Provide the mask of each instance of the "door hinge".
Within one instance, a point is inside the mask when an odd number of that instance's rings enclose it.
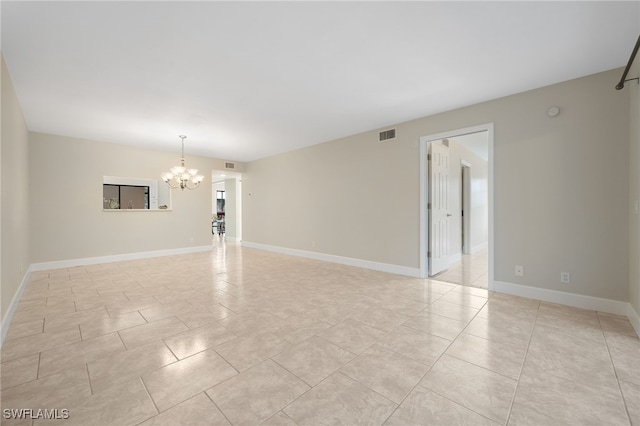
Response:
[[[427,257],[430,258],[432,257],[431,251],[428,251],[427,253]]]
[[[432,207],[431,208],[431,203],[429,203],[427,204],[427,208],[429,211]]]
[[[427,154],[427,160],[430,161],[431,161],[431,154]]]

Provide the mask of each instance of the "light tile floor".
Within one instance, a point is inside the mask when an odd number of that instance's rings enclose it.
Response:
[[[432,280],[423,280],[220,244],[211,252],[35,272],[23,294],[2,349],[1,380],[2,409],[68,409],[70,418],[58,421],[1,419],[3,424],[126,425],[327,425],[427,425],[640,425],[640,341],[626,318]]]
[[[448,269],[433,276],[431,279],[463,285],[487,289],[488,287],[488,250],[484,249],[472,254],[462,254],[460,260],[449,265]]]

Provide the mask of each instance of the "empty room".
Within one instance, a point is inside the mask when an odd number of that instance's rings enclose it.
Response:
[[[640,425],[640,56],[640,1],[497,2],[406,1],[1,1],[0,248],[0,423],[8,425],[545,425]]]

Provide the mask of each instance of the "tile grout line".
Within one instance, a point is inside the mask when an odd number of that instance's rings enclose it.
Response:
[[[40,367],[42,352],[38,352],[38,360],[36,374],[36,379],[37,381],[40,377]]]
[[[309,386],[311,387],[291,401],[279,410],[280,411],[287,415],[287,417],[291,418],[284,410],[290,406],[301,398],[305,395],[311,392],[316,388],[326,381],[331,377],[337,374],[340,374],[349,379],[361,385],[374,392],[375,392],[365,385],[361,384],[359,381],[355,380],[341,372],[338,370],[324,378],[314,386]],[[388,398],[384,397],[383,398],[388,400]],[[303,383],[307,383],[303,381]]]
[[[607,353],[616,378],[617,387],[628,419],[630,424],[633,424],[631,417],[624,393],[621,388],[620,379],[618,375],[618,372],[615,366],[607,338],[606,334],[603,329],[601,320],[598,314],[598,321],[607,349]]]
[[[241,371],[239,370],[229,361],[217,350],[213,347],[205,350],[212,350],[215,353],[226,363],[234,369],[237,373],[237,375],[241,374]],[[221,382],[215,385],[216,386],[221,383],[225,382],[235,376],[231,376],[233,377],[228,378]],[[204,352],[204,350],[199,352],[197,353],[200,353]],[[188,357],[183,358],[187,360]],[[242,371],[245,371],[249,368],[246,369]],[[253,366],[249,367],[250,368]]]
[[[170,365],[176,362],[182,361],[181,360],[168,345],[165,340],[165,337],[164,337],[159,340],[163,343],[163,344],[176,359],[176,361],[166,365]],[[188,358],[189,357],[185,357],[184,359]]]
[[[432,389],[426,388],[426,387],[419,384],[415,387],[418,387],[433,393],[450,402],[462,408],[486,419],[494,423],[499,424],[497,421],[489,417],[484,414],[478,412],[458,402],[453,400],[442,394]]]
[[[230,425],[234,425],[223,411],[216,403],[208,393],[208,390],[212,389],[220,383],[219,383],[214,386],[202,392],[204,393],[204,394],[218,410],[220,412]]]
[[[464,330],[463,328],[455,339],[451,340],[449,344],[439,357],[435,360],[433,364],[429,365],[427,370],[425,372],[416,383],[406,394],[399,403],[389,400],[393,403],[397,405],[396,406],[393,411],[389,414],[382,424],[386,423],[393,415],[398,409],[406,399],[420,384],[420,383],[439,359],[445,354],[448,349],[455,341]],[[392,333],[404,325],[408,321],[428,309],[428,307],[436,301],[439,300],[447,294],[455,289],[457,287],[453,287],[447,292],[443,294],[437,299],[431,303],[427,304],[427,306],[423,309],[417,313],[411,316],[405,321],[396,326],[394,329],[389,332],[384,332],[387,334],[365,349],[361,354],[357,355],[355,359],[361,356],[375,345]],[[388,400],[390,399],[380,394],[376,391],[363,383],[343,373],[342,374],[340,370],[336,371],[340,373],[362,385],[386,399]],[[398,354],[416,362],[426,365],[420,362],[407,357],[405,355],[391,349],[387,349],[391,352]],[[431,335],[442,338],[441,336],[437,336],[430,333],[425,333],[416,329],[415,332],[427,335]],[[470,319],[465,327],[465,329],[472,320]],[[480,309],[479,308],[474,317],[479,313]],[[463,408],[473,411],[466,407]],[[437,314],[435,315],[442,316]],[[411,330],[414,330],[409,327]]]
[[[511,418],[511,416],[520,384],[520,380],[522,376],[522,373],[524,370],[527,358],[529,355],[529,351],[534,332],[537,324],[537,321],[540,310],[541,301],[538,299],[538,307],[536,311],[536,317],[535,315],[534,325],[531,330],[527,347],[518,378],[516,382],[516,386],[513,393],[510,406],[505,425],[508,425]]]
[[[423,388],[438,395],[447,400],[461,407],[485,418],[489,418],[488,417],[447,397],[439,393],[420,384],[435,365],[445,354],[452,356],[446,353],[459,337],[461,336],[471,323],[477,316],[482,309],[481,307],[473,317],[469,320],[465,326],[448,345],[437,358],[408,394],[404,397],[402,402],[406,401],[406,397],[418,387]],[[428,334],[448,340],[440,336],[436,336],[435,334],[427,333]],[[487,304],[489,299],[483,304],[483,309]],[[478,366],[479,367],[489,371],[494,371]],[[399,409],[401,404],[397,405]],[[397,407],[393,412],[397,411]],[[494,421],[492,418],[488,420]],[[474,365],[476,364],[468,363]]]
[[[92,384],[90,372],[89,371],[88,363],[89,362],[85,363],[85,369],[87,376],[89,386],[90,390],[90,394],[91,396],[95,395]]]
[[[275,363],[275,364],[283,369],[290,374],[303,383],[309,386],[309,390],[313,389],[316,386],[312,384],[307,382],[296,374],[280,363],[276,360],[272,358],[267,359],[269,360]],[[339,369],[329,374],[329,376],[333,374],[339,370]]]
[[[420,386],[420,383],[429,372],[435,363],[434,361],[434,364],[428,366],[427,370],[425,372],[416,383],[406,394],[402,399],[396,406],[392,412],[386,417],[382,423],[382,425],[386,424],[387,421],[395,414],[405,401],[408,396],[413,392],[414,392],[416,388]]]
[[[119,331],[116,331],[115,334],[117,334],[119,338],[125,349],[125,352],[129,350],[130,350],[127,346],[122,337]]]
[[[80,337],[80,341],[85,341],[85,340],[82,333],[82,329],[80,324],[77,324],[78,329]]]
[[[154,406],[155,410],[156,408],[157,413],[156,415],[151,417],[152,418],[160,414],[161,412],[158,407],[155,401],[151,395],[146,384],[140,375],[138,378],[142,384],[144,388],[147,395],[151,401]]]

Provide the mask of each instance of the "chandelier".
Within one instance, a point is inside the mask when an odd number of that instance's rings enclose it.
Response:
[[[204,178],[204,175],[198,175],[198,169],[187,169],[185,165],[184,150],[184,143],[185,135],[179,135],[182,141],[182,148],[181,165],[172,167],[169,172],[161,173],[162,180],[172,189],[182,188],[182,190],[187,189],[191,190],[197,188]]]

